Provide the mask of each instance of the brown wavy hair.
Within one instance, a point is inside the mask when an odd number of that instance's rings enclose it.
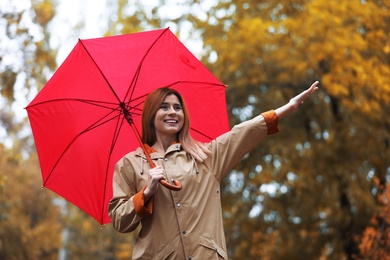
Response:
[[[155,90],[148,95],[144,103],[142,114],[142,136],[141,138],[142,142],[152,146],[157,140],[154,123],[155,116],[161,105],[167,96],[171,95],[175,95],[178,99],[181,105],[184,116],[184,121],[183,126],[177,134],[177,139],[181,144],[184,150],[191,155],[197,160],[202,162],[206,159],[211,152],[208,147],[204,144],[193,139],[190,134],[190,117],[185,103],[180,93],[173,89],[163,87]]]

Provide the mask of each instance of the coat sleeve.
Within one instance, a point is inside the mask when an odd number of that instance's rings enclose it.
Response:
[[[224,134],[216,138],[212,143],[212,154],[211,158],[213,171],[219,181],[226,176],[229,171],[250,151],[268,134],[273,134],[278,132],[278,115],[272,110],[260,115],[250,120],[244,122],[233,127],[230,132]]]
[[[113,179],[113,197],[110,201],[108,208],[109,214],[111,218],[113,227],[118,231],[123,233],[127,232],[131,232],[135,230],[139,224],[143,216],[137,214],[135,205],[132,198],[144,190],[137,191],[137,186],[134,177],[135,173],[133,168],[129,160],[125,156],[116,164]]]

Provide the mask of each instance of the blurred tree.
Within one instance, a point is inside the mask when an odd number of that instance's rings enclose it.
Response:
[[[8,1],[2,5],[6,7],[0,13],[0,20],[3,27],[4,25],[4,35],[2,35],[0,67],[0,79],[1,95],[10,102],[14,101],[15,87],[17,81],[29,91],[32,87],[35,91],[37,86],[42,87],[46,80],[48,69],[52,71],[56,66],[55,58],[56,52],[50,49],[49,42],[45,39],[48,39],[50,34],[48,26],[55,14],[54,6],[52,0],[48,0],[40,1],[32,0],[19,5]]]
[[[138,1],[130,0],[129,1],[125,0],[111,0],[109,4],[111,6],[113,15],[114,18],[110,19],[108,29],[105,35],[114,35],[119,34],[136,32],[144,30],[143,26],[146,26],[145,21],[142,27],[142,22],[146,20],[145,16],[146,14],[142,4]]]
[[[65,203],[63,208],[64,212],[63,223],[67,230],[66,241],[63,245],[66,252],[66,259],[81,259],[100,259],[104,260],[115,259],[131,259],[133,243],[133,236],[120,234],[112,228],[110,224],[100,227],[97,221],[70,203]]]
[[[363,256],[357,259],[373,259],[390,260],[390,193],[390,182],[387,182],[387,185],[380,184],[378,179],[376,177],[374,180],[380,190],[377,192],[380,194],[378,197],[381,207],[376,214],[372,217],[370,224],[366,228],[363,237],[359,246],[362,255]]]
[[[22,159],[18,150],[8,150],[0,143],[0,178],[1,176],[0,191],[0,258],[13,260],[26,259],[57,259],[60,242],[60,236],[61,226],[59,223],[59,210],[50,203],[53,197],[51,194],[41,190],[39,185],[40,176],[37,157],[33,155],[27,160]]]

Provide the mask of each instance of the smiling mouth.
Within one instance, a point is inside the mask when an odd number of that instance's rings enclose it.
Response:
[[[169,119],[168,120],[164,120],[165,123],[174,124],[178,123],[178,121],[177,120]]]

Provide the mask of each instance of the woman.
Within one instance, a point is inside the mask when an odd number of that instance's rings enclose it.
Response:
[[[223,227],[220,194],[220,182],[241,159],[248,152],[266,135],[278,132],[278,120],[291,113],[309,96],[317,90],[318,80],[310,88],[293,98],[284,106],[262,114],[252,119],[233,127],[231,131],[220,136],[206,145],[192,139],[189,133],[190,126],[188,112],[180,94],[170,88],[162,88],[150,93],[145,102],[142,117],[142,140],[156,167],[151,170],[141,148],[124,156],[116,165],[113,180],[114,195],[109,205],[109,212],[114,228],[121,232],[132,232],[142,223],[133,252],[133,259],[227,259],[227,251]],[[179,180],[184,188],[180,191],[172,191],[160,186],[159,181],[166,178]]]

